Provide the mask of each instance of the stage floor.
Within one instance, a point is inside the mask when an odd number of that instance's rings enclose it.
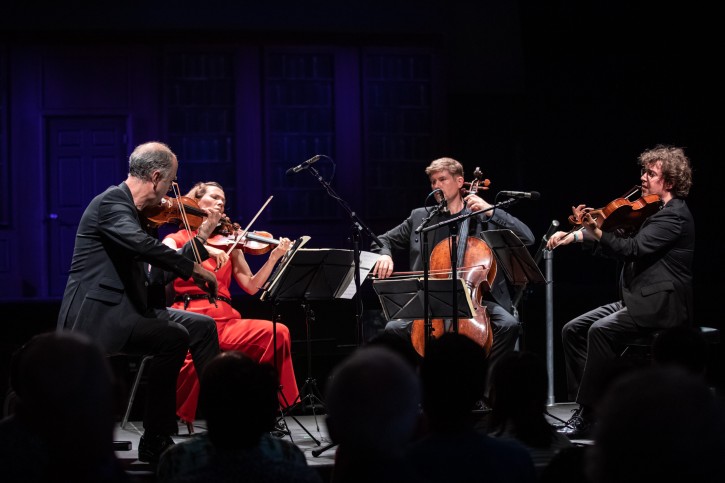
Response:
[[[316,468],[324,477],[328,475],[334,463],[335,448],[331,443],[325,422],[325,414],[285,416],[285,421],[290,431],[290,435],[283,437],[293,442],[302,450],[306,457],[309,466]],[[147,475],[151,482],[153,478],[153,468],[149,464],[138,461],[137,454],[139,440],[143,432],[142,423],[135,421],[129,421],[124,429],[117,427],[115,433],[115,441],[127,441],[131,443],[131,449],[127,451],[117,451],[117,455],[124,463],[130,472],[139,476]],[[565,421],[569,419],[577,405],[573,403],[559,403],[549,407],[548,411],[551,416],[550,420],[552,424],[560,424],[556,418]],[[179,435],[172,437],[177,443],[194,436],[189,435],[185,424],[179,424]],[[195,434],[206,431],[205,421],[197,421],[194,425]],[[485,412],[480,412],[479,424],[485,424]],[[579,444],[591,444],[589,440],[579,440]]]

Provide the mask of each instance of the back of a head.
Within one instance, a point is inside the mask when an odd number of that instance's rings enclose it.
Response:
[[[676,367],[658,367],[654,366],[625,375],[612,384],[597,411],[599,420],[594,433],[595,444],[587,457],[587,473],[592,482],[599,483],[654,481],[687,481],[708,482],[725,481],[725,414],[721,401],[717,400],[702,379]]]
[[[48,332],[33,337],[25,346],[15,353],[11,362],[11,384],[18,397],[17,417],[55,449],[51,452],[61,465],[74,465],[80,460],[88,463],[106,459],[112,454],[113,430],[115,423],[116,393],[111,369],[101,349],[89,339],[81,334],[68,332]]]
[[[277,391],[278,387],[277,377],[273,367],[268,364],[260,364],[242,353],[235,351],[228,351],[220,354],[209,363],[202,374],[199,401],[200,408],[203,412],[207,421],[209,437],[213,444],[220,448],[244,448],[256,445],[263,433],[270,431],[273,427],[278,409]]]
[[[382,331],[367,342],[367,346],[383,346],[395,352],[406,360],[417,373],[422,359],[410,341],[390,331]]]
[[[400,356],[386,347],[378,346],[365,346],[358,349],[335,368],[328,384],[326,398],[328,428],[333,441],[354,451],[369,453],[397,453],[412,437],[418,421],[419,412],[420,388],[417,375],[409,364]]]
[[[441,337],[431,340],[426,349],[421,368],[421,376],[423,391],[423,408],[432,427],[441,429],[451,424],[458,427],[471,421],[471,412],[477,402],[483,397],[486,380],[486,373],[488,365],[484,348],[466,336],[454,333],[445,333]]]
[[[144,181],[150,181],[152,173],[156,170],[167,173],[171,170],[176,159],[176,156],[166,144],[160,142],[152,141],[140,145],[136,147],[129,157],[129,175]]]
[[[548,392],[548,375],[544,360],[534,353],[525,351],[512,351],[503,355],[492,368],[490,385],[492,411],[489,417],[490,427],[494,429],[502,428],[507,424],[513,424],[513,431],[530,446],[542,446],[550,443],[553,430],[545,420],[544,414]]]

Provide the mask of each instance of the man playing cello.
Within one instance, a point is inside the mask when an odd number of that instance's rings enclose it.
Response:
[[[487,209],[493,206],[474,193],[463,196],[461,191],[464,186],[464,167],[455,159],[444,157],[433,161],[424,171],[428,176],[433,190],[440,189],[446,202],[449,213],[438,212],[430,221],[430,225],[442,222],[455,216]],[[372,274],[382,279],[388,278],[393,272],[392,250],[408,250],[410,270],[422,270],[423,266],[420,244],[420,235],[414,232],[428,214],[425,208],[415,208],[404,222],[378,237],[384,246],[380,247],[373,243],[371,251],[382,255],[373,268]],[[489,356],[489,366],[493,364],[500,355],[514,348],[519,334],[519,322],[510,312],[512,308],[511,296],[504,275],[498,272],[489,292],[485,292],[482,303],[486,308],[492,325],[493,343]],[[473,238],[488,229],[508,229],[518,236],[525,245],[534,244],[533,232],[522,222],[500,208],[492,211],[487,211],[464,221],[461,227],[461,235],[464,231]],[[384,329],[409,338],[412,321],[390,320]],[[430,249],[449,236],[449,230],[442,228],[427,233]]]

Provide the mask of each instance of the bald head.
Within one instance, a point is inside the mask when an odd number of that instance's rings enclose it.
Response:
[[[143,181],[152,181],[153,173],[158,170],[163,179],[174,178],[178,164],[176,156],[166,144],[159,142],[147,142],[136,147],[129,157],[129,176],[137,178]]]

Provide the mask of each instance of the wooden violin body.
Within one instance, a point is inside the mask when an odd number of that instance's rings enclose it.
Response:
[[[264,231],[249,232],[238,241],[232,236],[216,235],[207,239],[207,244],[213,247],[226,250],[230,248],[237,249],[241,249],[245,254],[258,255],[267,253],[280,243],[279,240],[272,238],[272,234]]]
[[[490,322],[485,306],[481,305],[483,292],[490,290],[496,275],[496,264],[492,251],[484,241],[475,237],[469,237],[466,241],[466,248],[462,266],[458,271],[458,277],[464,280],[470,291],[471,299],[474,310],[474,318],[468,319],[458,319],[458,333],[465,335],[479,344],[489,353],[493,342],[493,333],[491,329]],[[433,278],[451,278],[451,255],[450,238],[441,241],[434,248],[430,257],[430,269]],[[420,355],[424,356],[426,340],[425,320],[414,320],[412,324],[411,340],[415,349]],[[437,338],[447,331],[444,319],[431,319],[431,338]]]
[[[183,196],[173,198],[168,196],[164,196],[159,205],[144,208],[142,214],[146,219],[150,227],[157,227],[166,224],[184,225],[182,210],[185,214],[189,225],[189,230],[197,230],[208,214],[200,208],[198,203],[194,198]]]
[[[573,215],[569,215],[569,222],[573,225],[577,226],[582,224],[583,214],[590,213],[595,220],[597,225],[602,231],[609,232],[617,231],[624,235],[628,235],[638,230],[646,218],[657,212],[661,207],[661,199],[659,195],[651,194],[640,197],[640,198],[634,201],[630,201],[626,198],[618,198],[609,203],[603,208],[585,210],[579,218]]]

